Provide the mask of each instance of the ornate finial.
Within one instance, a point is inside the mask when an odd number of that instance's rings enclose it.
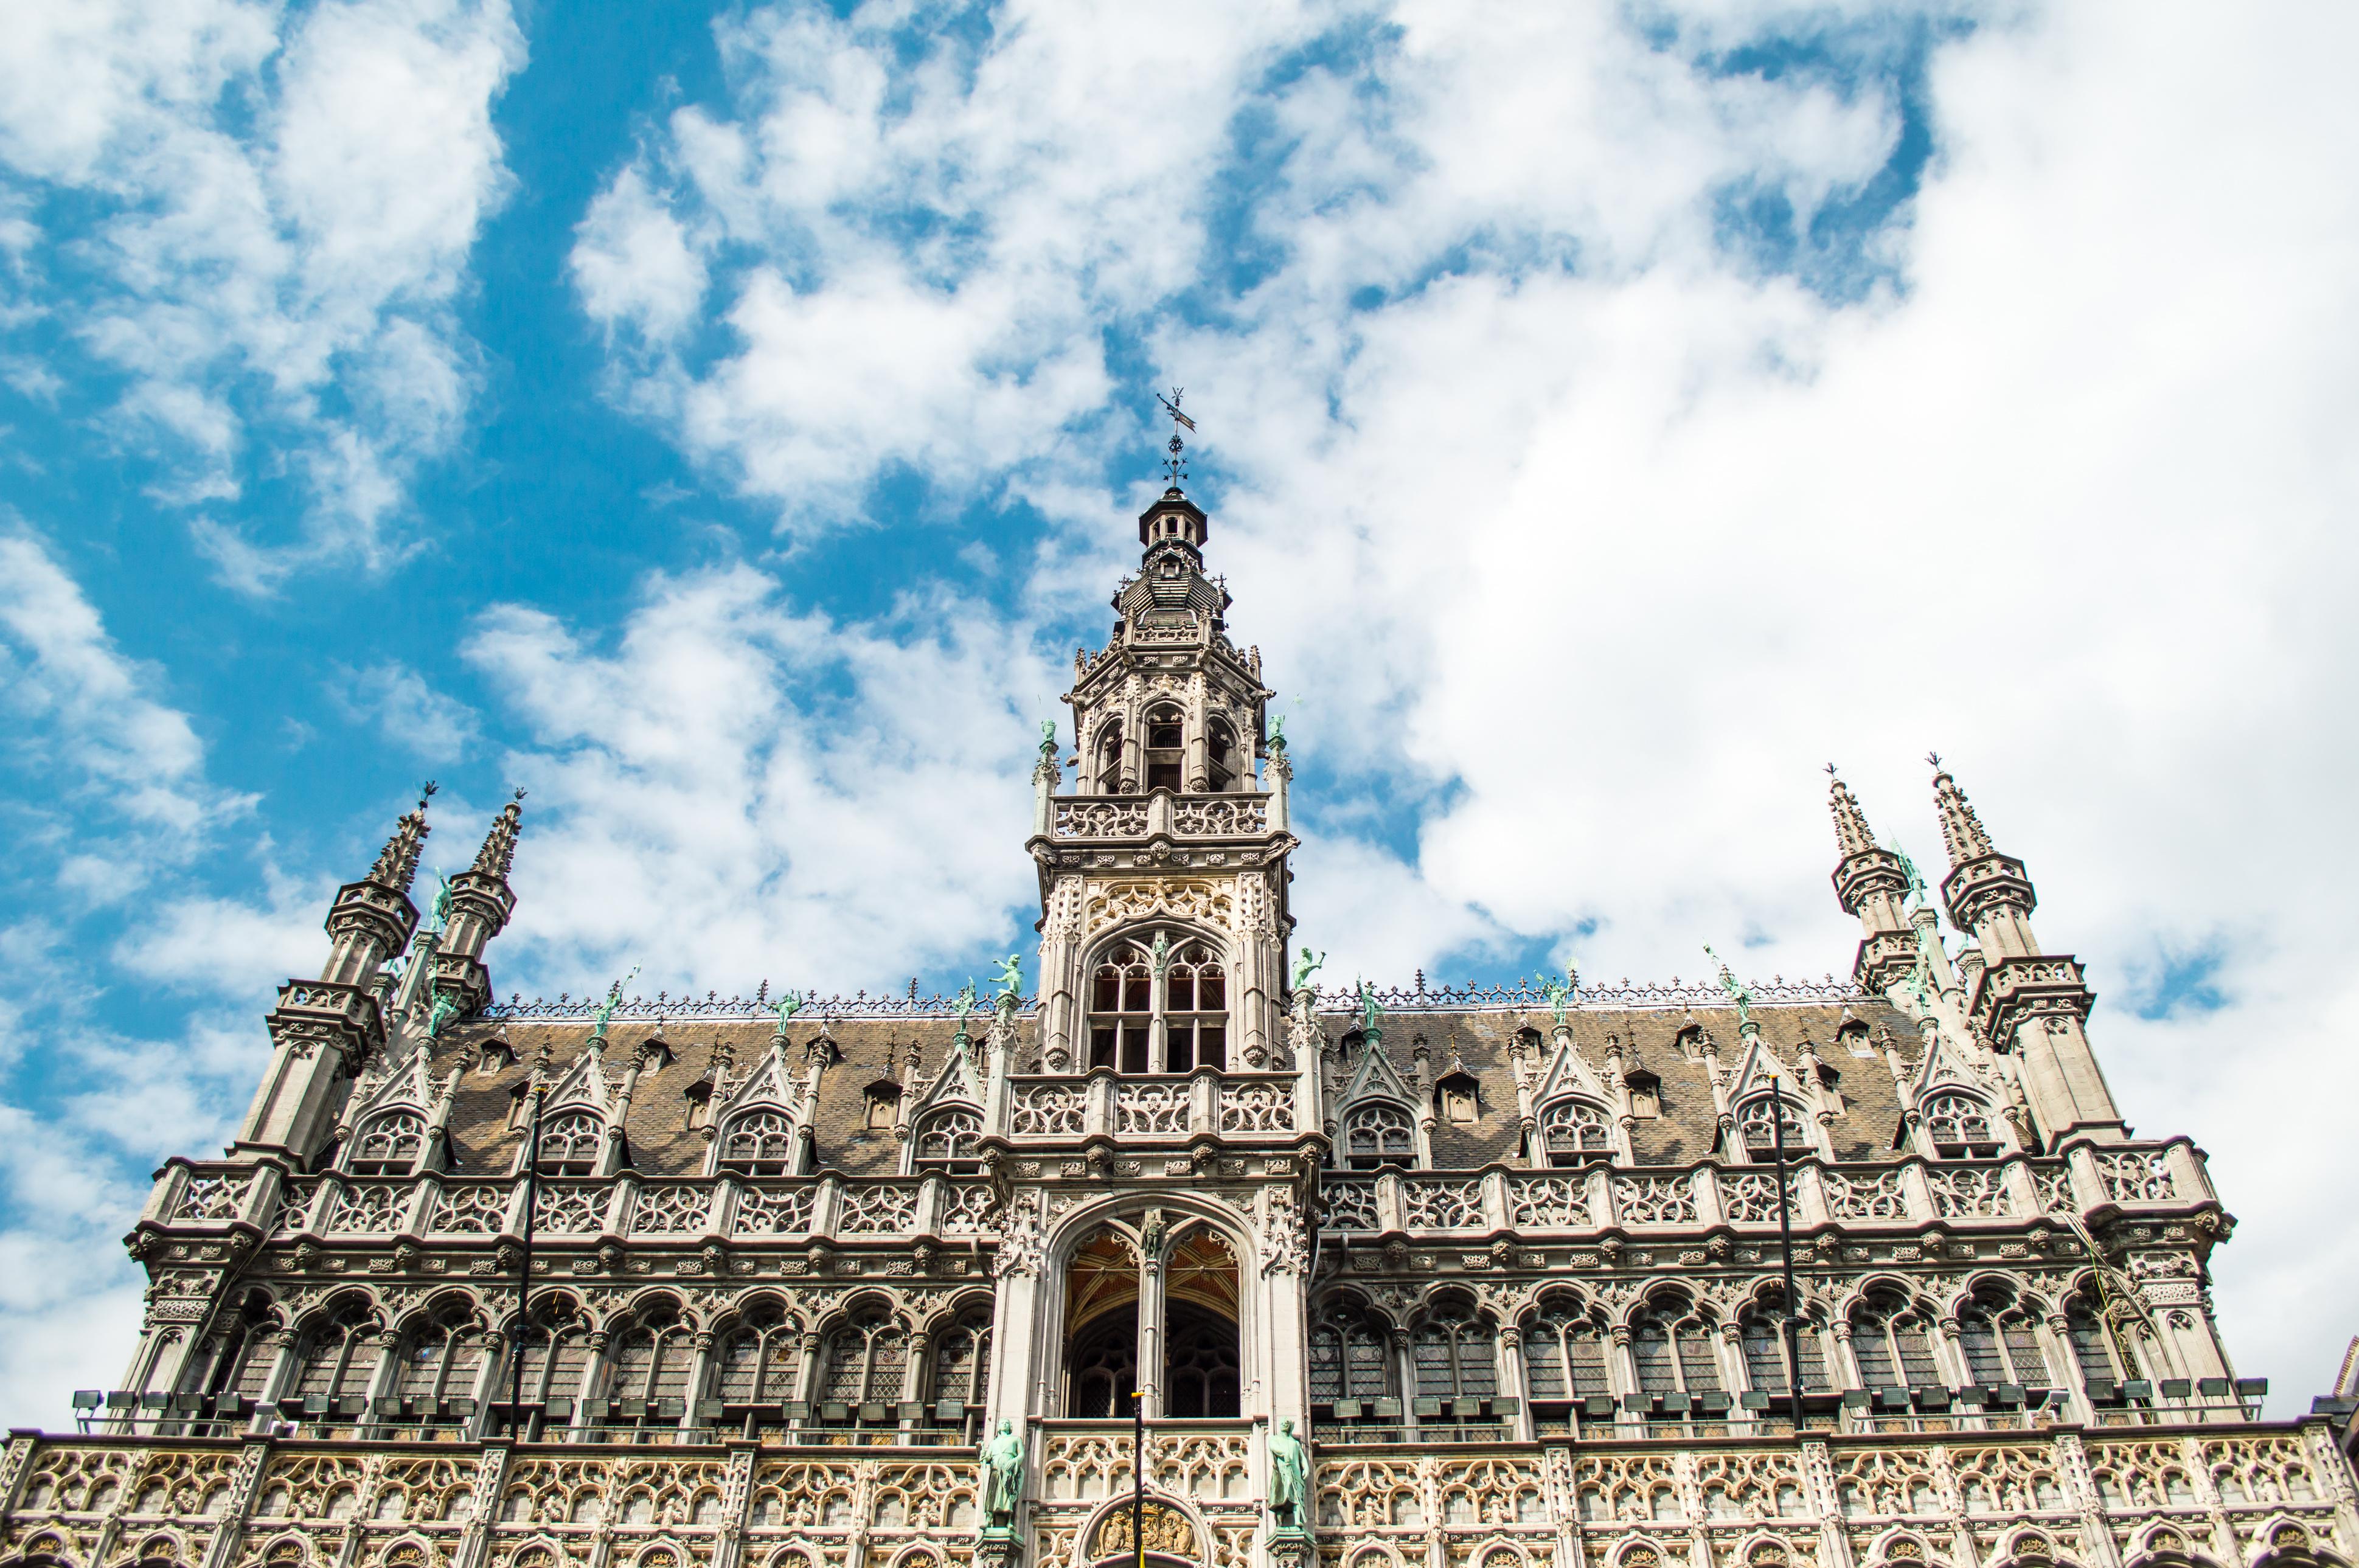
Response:
[[[395,832],[375,863],[367,880],[406,894],[413,883],[424,841],[431,831],[426,821],[427,802],[436,788],[429,780],[417,807],[399,819]]]
[[[1839,850],[1844,858],[1873,851],[1876,846],[1873,833],[1855,798],[1836,774],[1834,765],[1829,764],[1827,770],[1831,779],[1830,804],[1837,833]]]
[[[520,802],[525,791],[517,789],[510,801],[495,819],[472,868],[474,873],[505,880],[512,866],[516,843],[520,828]]]
[[[1181,411],[1180,403],[1184,389],[1174,387],[1169,398],[1158,393],[1158,400],[1173,421],[1174,430],[1168,444],[1169,454],[1163,465],[1169,485],[1175,490],[1180,489],[1187,474],[1180,428],[1194,431],[1197,428],[1194,420]]]
[[[1940,769],[1939,754],[1929,754],[1929,759],[1938,769],[1934,779],[1937,811],[1940,820],[1944,844],[1952,866],[1997,852],[1967,799],[1946,769]]]
[[[1056,771],[1057,736],[1057,725],[1053,719],[1040,721],[1041,738],[1038,744],[1039,768]]]

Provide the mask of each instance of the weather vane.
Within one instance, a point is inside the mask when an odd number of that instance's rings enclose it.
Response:
[[[1180,403],[1185,388],[1174,387],[1169,397],[1158,393],[1158,401],[1174,422],[1174,429],[1168,445],[1169,455],[1164,463],[1168,483],[1176,489],[1187,475],[1180,427],[1191,432],[1197,429],[1195,421],[1182,411]]]

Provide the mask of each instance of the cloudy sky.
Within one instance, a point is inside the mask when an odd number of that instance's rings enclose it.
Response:
[[[636,964],[645,989],[951,986],[1030,933],[1027,764],[1080,642],[1099,642],[1158,457],[1152,389],[1181,385],[1202,426],[1190,484],[1301,760],[1297,912],[1341,975],[1509,979],[1572,959],[1602,977],[1694,975],[1711,941],[1761,977],[1846,971],[1857,931],[1833,906],[1822,766],[1838,761],[1879,830],[1938,863],[1925,751],[1937,746],[2039,889],[2042,940],[2082,955],[2102,996],[2093,1037],[2137,1127],[2196,1136],[2240,1225],[2216,1286],[2237,1368],[2304,1410],[2359,1324],[2350,1137],[2359,1085],[2353,502],[2359,497],[2359,110],[2346,6],[2055,4],[1198,5],[520,5],[492,0],[88,0],[0,9],[0,1400],[12,1422],[62,1422],[65,1390],[118,1376],[138,1306],[119,1245],[158,1157],[217,1145],[259,1073],[272,985],[319,964],[324,908],[429,776],[440,781],[428,865],[462,866],[510,786],[530,789],[516,924],[489,954],[502,991],[582,994]]]

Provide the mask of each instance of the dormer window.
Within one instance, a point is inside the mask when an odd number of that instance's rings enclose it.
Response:
[[[406,1175],[411,1172],[424,1145],[425,1128],[424,1118],[411,1111],[395,1111],[381,1115],[367,1122],[352,1147],[346,1169],[354,1175]]]
[[[730,1122],[723,1142],[719,1169],[749,1176],[777,1176],[788,1174],[794,1149],[794,1128],[783,1111],[763,1107],[742,1114]]]
[[[712,1085],[709,1081],[700,1081],[689,1085],[683,1093],[685,1106],[684,1127],[690,1131],[711,1127]]]
[[[593,1111],[583,1109],[560,1113],[544,1118],[538,1141],[538,1170],[543,1177],[586,1177],[596,1173],[605,1131],[603,1118]]]
[[[1877,1053],[1871,1040],[1868,1027],[1864,1023],[1854,1019],[1844,1022],[1839,1027],[1836,1037],[1838,1044],[1854,1057],[1874,1060]]]
[[[1387,1163],[1411,1169],[1417,1166],[1415,1135],[1408,1111],[1387,1102],[1368,1102],[1353,1107],[1345,1116],[1343,1147],[1347,1166],[1354,1171],[1373,1171]]]
[[[925,1121],[919,1133],[916,1162],[919,1167],[940,1169],[960,1174],[973,1174],[981,1170],[979,1144],[982,1128],[981,1117],[975,1111],[951,1108],[933,1115]]]
[[[512,1045],[506,1039],[496,1038],[484,1042],[479,1070],[488,1076],[505,1071],[514,1063],[515,1054]]]
[[[1766,1094],[1745,1103],[1738,1111],[1738,1125],[1746,1151],[1759,1157],[1773,1154],[1778,1144],[1781,1129],[1783,1147],[1789,1152],[1799,1153],[1807,1150],[1807,1140],[1793,1104],[1782,1098]]]
[[[1147,717],[1146,788],[1149,790],[1163,787],[1177,791],[1181,789],[1184,755],[1184,718],[1179,707],[1167,704],[1151,709]]]
[[[1660,1080],[1656,1074],[1643,1068],[1625,1074],[1625,1083],[1631,1096],[1631,1113],[1634,1117],[1644,1119],[1659,1118],[1661,1112]]]
[[[1462,1071],[1453,1071],[1443,1075],[1435,1084],[1436,1107],[1441,1120],[1455,1125],[1472,1125],[1478,1121],[1481,1114],[1479,1083],[1472,1074]]]
[[[1675,1046],[1683,1058],[1690,1062],[1701,1062],[1702,1055],[1703,1031],[1701,1026],[1691,1024],[1680,1029],[1675,1038]]]
[[[1985,1105],[1974,1096],[1953,1091],[1928,1094],[1919,1106],[1920,1117],[1940,1158],[1995,1158],[2001,1146]]]
[[[900,1084],[889,1078],[881,1078],[869,1084],[864,1093],[864,1126],[870,1130],[890,1130],[896,1126],[901,1092]]]
[[[1608,1121],[1603,1108],[1582,1101],[1568,1100],[1552,1104],[1542,1112],[1541,1126],[1548,1160],[1551,1166],[1569,1167],[1612,1158],[1612,1139]]]
[[[1225,1069],[1227,1011],[1225,968],[1218,953],[1206,943],[1191,939],[1173,945],[1167,938],[1160,951],[1134,940],[1119,942],[1100,960],[1092,979],[1089,1066],[1113,1068],[1124,1073],[1185,1073],[1200,1066]]]

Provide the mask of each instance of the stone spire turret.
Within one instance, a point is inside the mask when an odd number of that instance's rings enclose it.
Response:
[[[2043,953],[2028,922],[2036,895],[2023,863],[1999,851],[1955,780],[1933,754],[1934,794],[1951,867],[1940,888],[1953,924],[1974,937],[1984,963],[1965,1000],[1970,1026],[1995,1051],[2019,1057],[2027,1101],[2050,1149],[2070,1134],[2112,1142],[2125,1136],[2122,1122],[2086,1036],[2085,1022],[2094,999],[2073,956]]]
[[[1859,804],[1830,764],[1830,802],[1841,856],[1832,877],[1841,908],[1861,920],[1864,936],[1854,958],[1854,982],[1873,992],[1882,992],[1906,976],[1915,962],[1914,942],[1904,909],[1911,880],[1900,855],[1877,844]]]
[[[415,808],[403,815],[366,877],[341,887],[325,922],[332,946],[318,980],[288,980],[267,1020],[274,1057],[242,1126],[232,1152],[242,1159],[272,1155],[307,1158],[333,1127],[340,1100],[362,1068],[386,1047],[387,1021],[375,993],[378,974],[388,958],[402,950],[419,925],[419,913],[408,896],[429,829],[425,813],[437,786],[427,783]]]
[[[516,897],[506,882],[520,829],[521,789],[495,817],[471,868],[451,880],[448,924],[433,959],[436,1030],[441,1020],[475,1012],[492,998],[491,981],[480,957],[488,942],[504,929],[514,909]]]

